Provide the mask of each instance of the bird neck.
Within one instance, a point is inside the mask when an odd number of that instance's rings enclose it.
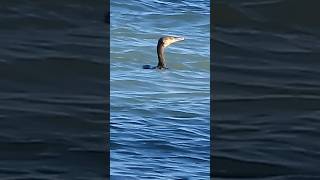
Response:
[[[166,68],[165,60],[164,55],[164,47],[163,42],[162,44],[159,40],[157,47],[158,60],[158,64],[157,67],[161,69],[164,68]]]

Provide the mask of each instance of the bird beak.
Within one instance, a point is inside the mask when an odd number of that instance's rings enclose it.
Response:
[[[184,40],[184,37],[174,37],[175,42],[182,41]]]

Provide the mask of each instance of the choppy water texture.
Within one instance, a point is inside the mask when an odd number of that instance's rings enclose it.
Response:
[[[0,179],[37,179],[41,180],[58,179],[105,179],[106,165],[105,157],[106,111],[107,71],[106,28],[103,21],[104,9],[100,0],[88,1],[69,0],[59,1],[15,0],[2,0],[0,8],[0,126]]]
[[[209,28],[210,3],[206,1],[183,0],[179,1],[141,0],[111,0],[111,20],[110,24],[111,52],[110,79],[111,87],[111,179],[188,179],[209,179],[210,134],[209,129],[210,113],[209,109],[210,97],[209,37],[210,26]],[[156,47],[158,38],[165,35],[179,35],[185,37],[185,41],[179,42],[170,46],[166,50],[166,57],[169,69],[164,71],[141,69],[144,64],[157,65]]]
[[[301,180],[308,179],[320,179],[319,169],[320,157],[319,131],[320,127],[320,46],[319,42],[320,34],[320,27],[318,11],[319,1],[313,0],[308,1],[292,0],[246,0],[242,1],[234,0],[216,0],[214,4],[214,12],[213,16],[215,24],[214,39],[213,69],[212,74],[214,87],[213,118],[213,153],[212,169],[215,179],[259,179],[268,180],[297,179]]]

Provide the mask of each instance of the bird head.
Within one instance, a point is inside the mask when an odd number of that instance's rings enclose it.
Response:
[[[173,43],[184,40],[184,39],[183,37],[175,36],[166,36],[159,39],[159,40],[163,46],[164,47],[166,47]]]

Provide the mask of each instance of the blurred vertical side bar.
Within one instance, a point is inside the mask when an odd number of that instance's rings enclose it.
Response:
[[[110,179],[110,124],[109,126],[110,122],[110,2],[109,0],[105,0],[105,15],[104,20],[105,24],[106,40],[106,47],[107,55],[106,59],[107,63],[106,69],[107,73],[106,81],[107,83],[106,94],[107,98],[106,109],[106,120],[107,118],[106,124],[107,131],[106,129],[106,147],[105,145],[106,151],[106,173],[107,179]]]
[[[214,0],[210,0],[210,148],[211,146],[210,151],[210,179],[214,178],[213,177],[213,170],[214,172],[213,165],[213,154],[214,144],[213,140],[214,132],[214,127],[213,122],[214,118],[214,75],[213,70],[214,70],[213,66],[215,58],[214,57],[214,33],[215,24],[214,9]]]

